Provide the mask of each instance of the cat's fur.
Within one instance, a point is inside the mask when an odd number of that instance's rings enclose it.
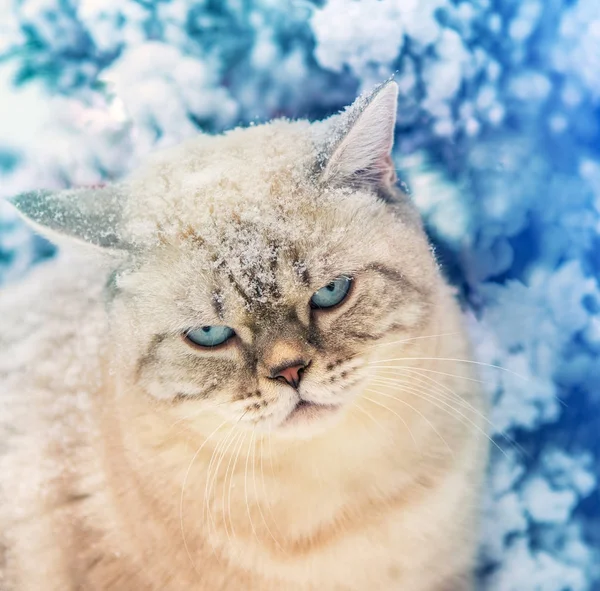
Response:
[[[441,276],[414,208],[396,185],[391,159],[397,88],[391,81],[341,114],[321,123],[278,121],[213,137],[202,136],[157,156],[120,185],[57,194],[37,193],[16,198],[15,204],[34,225],[72,247],[1,294],[0,367],[1,591],[134,590],[262,591],[345,590],[467,591],[472,585],[478,494],[485,455],[483,401],[468,364],[469,352],[454,296]],[[315,291],[345,273],[354,278],[349,298],[333,310],[311,310],[308,303]],[[182,336],[188,329],[207,325],[231,325],[238,335],[220,349],[194,349]],[[297,390],[269,376],[273,367],[297,357],[311,362]],[[339,409],[284,422],[300,398]]]

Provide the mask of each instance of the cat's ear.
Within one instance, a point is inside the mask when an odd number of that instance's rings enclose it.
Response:
[[[329,184],[389,185],[395,183],[396,177],[391,155],[391,150],[393,145],[398,95],[398,85],[393,81],[388,81],[368,95],[359,97],[348,109],[334,119],[333,137],[335,138],[326,161],[321,180]]]
[[[86,243],[102,249],[116,250],[127,248],[118,235],[124,202],[123,190],[117,185],[106,185],[96,188],[80,188],[56,192],[44,191],[34,191],[18,195],[9,199],[23,217],[36,231],[57,244],[73,241]]]

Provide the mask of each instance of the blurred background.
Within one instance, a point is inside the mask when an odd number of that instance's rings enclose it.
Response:
[[[317,119],[337,111],[362,91],[394,74],[401,88],[395,150],[396,164],[423,214],[443,268],[459,290],[480,363],[502,366],[510,371],[488,368],[481,372],[492,404],[494,446],[483,508],[479,589],[502,591],[583,591],[600,589],[600,91],[600,1],[593,0],[0,0],[0,198],[37,188],[60,188],[120,178],[151,150],[196,134],[281,117]],[[53,246],[29,232],[0,199],[0,284],[10,283],[56,252]]]

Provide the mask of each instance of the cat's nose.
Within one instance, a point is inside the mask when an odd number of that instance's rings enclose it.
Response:
[[[283,379],[287,384],[296,389],[298,388],[303,373],[310,364],[310,361],[307,362],[303,360],[296,360],[280,365],[271,371],[271,377],[274,379]]]

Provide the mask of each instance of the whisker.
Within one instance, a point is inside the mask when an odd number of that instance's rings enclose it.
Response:
[[[226,420],[218,426],[208,437],[197,450],[191,460],[184,477],[180,498],[180,525],[184,546],[189,559],[195,571],[200,575],[193,560],[186,540],[184,526],[183,516],[184,494],[186,484],[193,464],[198,455],[207,443],[220,428],[228,422]]]
[[[455,412],[462,417],[478,431],[500,451],[507,457],[508,457],[504,449],[485,432],[484,430],[456,408],[447,402],[422,389],[413,388],[404,385],[402,386],[395,386],[407,392],[411,393],[424,400],[428,401],[437,408],[446,412],[450,416],[452,416],[449,411],[432,401],[436,401]],[[381,386],[386,387],[386,384],[379,382]],[[398,400],[402,399],[393,396],[389,396]],[[465,424],[455,417],[461,424]],[[387,387],[392,387],[388,385]]]
[[[393,414],[398,417],[405,426],[417,450],[420,451],[419,447],[413,433],[408,424],[402,416],[385,405],[384,405],[373,399],[363,395],[363,398],[387,410]],[[372,392],[377,394],[379,392],[372,390],[367,390],[368,392]]]
[[[359,404],[359,399],[354,401],[354,407],[365,415],[384,431],[386,431],[389,435],[390,431],[390,428],[383,425],[370,413]],[[414,442],[414,437],[413,440]]]
[[[256,504],[264,524],[268,532],[275,543],[279,549],[284,550],[280,544],[273,534],[270,529],[261,507],[261,502],[260,504],[256,480],[256,474],[255,449],[253,446],[252,453],[253,480],[254,486],[254,492],[256,500]],[[262,473],[262,450],[263,439],[261,435],[260,442],[260,449],[261,455],[260,459],[261,475]],[[267,496],[266,495],[264,487],[264,477],[263,479],[263,497]],[[269,511],[270,509],[270,505],[268,505]]]
[[[382,366],[378,365],[375,369],[395,369],[410,370],[422,372],[433,373],[439,375],[461,379],[478,383],[492,385],[492,382],[482,380],[461,375],[438,371],[420,367],[412,366],[393,365],[387,366]]]
[[[447,376],[479,383],[485,385],[493,385],[493,383],[488,381],[480,380],[464,376],[429,369],[416,366],[408,366],[398,365],[382,366],[378,365],[371,369],[387,369],[392,370],[414,372],[419,374],[424,372]],[[568,403],[556,395],[552,393],[551,397],[568,409]],[[494,427],[494,429],[506,439],[511,440],[509,436],[505,435],[504,432]],[[432,380],[436,383],[442,386],[441,382],[434,380],[428,376],[422,375],[421,377]],[[526,376],[521,376],[525,381],[531,381]],[[528,457],[529,455],[523,448],[522,451],[523,454]],[[512,442],[519,447],[517,443]]]
[[[421,384],[425,387],[430,388],[437,393],[441,395],[446,395],[445,392],[453,396],[451,398],[465,408],[470,410],[486,421],[485,415],[468,402],[468,401],[446,386],[427,376],[421,376],[417,377],[409,374],[410,382],[399,378],[392,378],[375,375],[373,379],[382,380],[390,383],[402,385],[414,383]],[[426,379],[434,383],[434,386],[431,386]],[[399,376],[403,374],[395,374]]]
[[[246,432],[242,431],[236,441],[236,447],[234,446],[235,450],[230,457],[223,482],[222,505],[222,514],[224,527],[230,544],[232,544],[232,539],[229,533],[225,509],[225,492],[227,489],[227,515],[231,529],[231,535],[235,537],[235,533],[233,523],[231,516],[231,494],[235,470],[246,436]],[[235,460],[232,467],[231,464],[235,454]],[[227,487],[227,480],[229,474],[229,487]],[[231,474],[228,472],[231,466]]]
[[[411,393],[420,394],[424,394],[431,397],[433,400],[437,400],[449,407],[459,414],[460,410],[445,400],[454,400],[438,390],[431,390],[443,397],[441,399],[430,393],[430,391],[417,385],[412,385],[409,383],[386,379],[377,378],[373,381],[383,386],[390,388],[396,388]]]
[[[367,349],[371,348],[401,344],[412,341],[425,339],[432,338],[436,338],[446,336],[454,336],[462,334],[456,331],[455,332],[441,333],[430,335],[412,337],[400,340],[387,343],[380,343],[368,346]]]
[[[216,492],[216,488],[219,471],[224,458],[232,444],[236,440],[235,433],[237,423],[235,423],[224,439],[218,445],[215,450],[207,471],[207,479],[205,487],[205,497],[207,513],[207,524],[210,532],[212,527],[217,534],[217,526],[212,514],[211,505],[212,501]],[[213,459],[218,453],[218,460],[215,467],[214,474],[211,473],[211,464],[213,464]]]
[[[267,507],[270,508],[270,501],[267,494],[266,490],[266,486],[264,476],[264,454],[263,450],[264,440],[264,436],[261,436],[260,441],[260,464],[261,476],[263,496],[267,499]]]
[[[211,535],[212,533],[210,528],[209,519],[210,513],[210,509],[209,505],[210,501],[208,497],[208,484],[210,480],[211,475],[211,471],[213,463],[218,454],[218,450],[219,450],[222,443],[222,439],[213,450],[207,469],[206,475],[206,479],[205,490],[202,514],[202,521],[206,523],[208,528],[208,537],[212,548]],[[214,552],[214,546],[213,548],[213,554]]]
[[[498,365],[471,360],[455,358],[431,357],[404,357],[402,358],[393,358],[368,362],[367,365],[377,365],[381,363],[385,363],[395,361],[425,360],[434,361],[460,362],[473,364],[475,365],[499,369],[517,377],[525,381],[530,381],[529,378],[511,370]]]
[[[223,450],[217,463],[212,482],[212,486],[209,484],[213,492],[213,499],[216,494],[218,475],[222,462],[233,443],[234,449],[238,441],[241,439],[244,432],[242,431],[236,439],[235,429],[243,419],[248,411],[248,409],[242,413],[242,414],[235,423],[226,438],[227,444],[223,446]],[[223,491],[222,501],[223,525],[229,542],[231,542],[224,513],[224,502],[225,488],[227,476],[227,471],[222,485]],[[214,526],[214,532],[217,533],[217,527],[211,511],[210,511],[208,516],[210,521],[208,525],[209,527]],[[231,462],[231,455],[227,468],[228,469]]]
[[[401,369],[407,371],[422,372],[435,373],[440,375],[444,375],[457,378],[492,386],[494,385],[493,382],[481,380],[459,375],[442,372],[416,366],[406,366],[396,365],[394,366],[377,366],[377,368],[382,368]],[[552,397],[566,408],[568,408],[568,403],[556,395],[552,394]],[[522,376],[524,380],[530,381],[528,377]]]
[[[405,371],[409,373],[410,381],[416,381],[426,386],[431,382],[439,387],[434,390],[443,397],[445,391],[451,395],[451,400],[461,404],[464,408],[468,409],[474,413],[489,425],[493,430],[499,434],[510,443],[516,447],[521,447],[501,430],[497,429],[493,422],[488,419],[484,413],[479,410],[453,390],[447,386],[429,376],[420,374],[419,369],[411,368],[397,368],[400,372]],[[388,378],[379,378],[389,380],[391,383],[406,384],[405,380],[392,379]],[[418,378],[413,375],[415,372],[419,377]],[[521,449],[524,454],[525,450]]]
[[[228,402],[214,404],[204,407],[190,414],[180,418],[170,425],[169,429],[172,429],[176,425],[186,420],[195,418],[199,416],[207,411],[230,403]]]
[[[255,430],[253,430],[251,437],[250,445],[248,447],[246,460],[245,464],[244,485],[244,490],[245,502],[248,516],[253,534],[258,543],[259,541],[258,535],[257,533],[252,519],[248,497],[248,470],[250,454],[250,450],[254,442],[255,436]]]
[[[391,398],[409,407],[410,408],[424,419],[444,444],[452,456],[454,457],[454,453],[446,441],[433,424],[417,409],[405,401],[401,399],[382,392],[377,390],[366,390],[372,393],[378,394],[385,397]],[[371,399],[371,401],[387,409],[388,411],[393,412],[393,411],[384,405],[377,402]]]
[[[268,431],[269,449],[269,459],[270,467],[273,479],[275,480],[276,478],[273,463],[272,439],[271,434],[271,430]]]

